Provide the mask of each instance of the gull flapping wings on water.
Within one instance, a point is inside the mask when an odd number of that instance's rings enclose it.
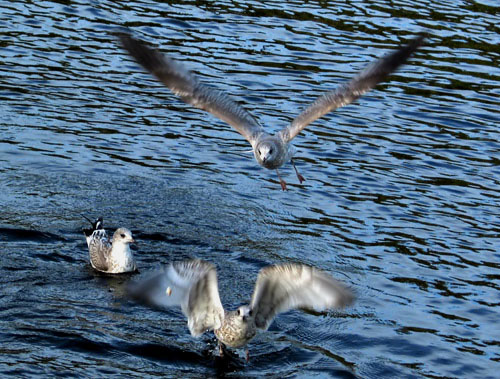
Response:
[[[219,342],[219,348],[222,356],[224,346],[235,348],[243,347],[255,337],[258,329],[266,330],[278,314],[294,308],[313,309],[318,311],[344,307],[353,303],[354,295],[346,286],[323,271],[307,265],[291,263],[265,267],[258,274],[250,304],[241,306],[233,311],[224,310],[219,295],[216,267],[212,263],[198,259],[194,259],[170,264],[164,269],[137,283],[133,283],[128,287],[132,297],[148,304],[163,308],[179,306],[188,319],[188,326],[192,335],[196,337],[209,330],[213,330]]]

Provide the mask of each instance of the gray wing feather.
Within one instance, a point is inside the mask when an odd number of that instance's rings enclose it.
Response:
[[[147,279],[130,287],[129,292],[134,297],[157,307],[164,307],[181,306],[182,312],[188,317],[188,326],[192,335],[196,337],[211,329],[218,329],[222,324],[224,317],[224,310],[221,303],[218,291],[216,268],[213,264],[197,259],[170,264],[166,269],[152,275]]]
[[[412,54],[422,43],[426,36],[422,35],[409,42],[409,44],[377,61],[367,67],[349,82],[332,91],[326,93],[318,98],[308,107],[297,116],[288,127],[280,131],[283,139],[287,142],[291,140],[298,134],[308,125],[325,114],[338,108],[349,104],[357,99],[382,81],[400,66],[405,63]]]
[[[254,141],[263,130],[257,121],[244,109],[225,94],[217,90],[199,83],[196,77],[179,63],[146,46],[144,42],[137,40],[126,34],[120,34],[119,36],[123,46],[135,60],[177,95],[181,97],[185,102],[203,110],[207,111],[231,125],[253,145]]]
[[[251,305],[255,319],[256,327],[263,329],[267,329],[276,315],[289,309],[302,308],[320,310],[332,308],[340,308],[351,304],[354,300],[354,294],[341,283],[322,271],[306,265],[296,264],[284,264],[264,268],[259,273],[252,298]]]
[[[90,261],[92,266],[96,269],[100,271],[107,271],[109,268],[108,256],[112,247],[106,232],[104,229],[99,229],[94,231],[87,241],[89,249]]]

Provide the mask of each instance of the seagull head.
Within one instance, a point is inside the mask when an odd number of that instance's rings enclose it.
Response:
[[[112,241],[114,243],[116,242],[125,244],[134,243],[135,241],[132,236],[132,234],[130,230],[126,228],[120,228],[115,231]]]
[[[281,165],[279,161],[281,149],[280,148],[275,140],[271,138],[267,138],[269,139],[264,139],[258,142],[255,147],[254,152],[255,157],[259,164],[267,168],[272,169],[277,168]]]
[[[253,312],[249,305],[243,305],[245,306],[241,306],[234,312],[236,313],[236,317],[242,322],[248,322],[253,316]]]

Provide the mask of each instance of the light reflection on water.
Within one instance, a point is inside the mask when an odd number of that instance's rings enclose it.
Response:
[[[400,3],[313,2],[275,3],[190,3],[174,4],[103,2],[99,4],[18,1],[4,5],[0,22],[0,153],[0,236],[2,297],[0,301],[1,325],[0,369],[3,375],[71,374],[88,376],[177,374],[206,375],[235,371],[248,375],[320,375],[373,377],[402,375],[494,377],[498,362],[499,248],[499,92],[498,6],[485,2]],[[198,256],[217,263],[223,304],[233,306],[248,301],[258,269],[270,263],[292,260],[320,266],[354,287],[358,302],[346,311],[324,315],[290,312],[277,318],[270,330],[250,345],[251,363],[235,361],[224,367],[214,358],[215,343],[209,334],[200,340],[191,339],[180,311],[158,312],[127,302],[121,294],[128,278],[106,278],[89,270],[81,228],[85,225],[81,215],[104,216],[108,227],[129,226],[140,241],[137,254],[142,273],[174,259]],[[130,60],[110,33],[123,25],[186,64],[204,80],[229,93],[273,132],[283,127],[317,96],[349,78],[377,57],[427,29],[432,35],[413,60],[387,81],[355,103],[315,122],[294,141],[298,151],[296,162],[308,181],[299,186],[290,166],[282,170],[291,190],[282,193],[273,173],[257,167],[246,142],[227,125],[182,103]]]

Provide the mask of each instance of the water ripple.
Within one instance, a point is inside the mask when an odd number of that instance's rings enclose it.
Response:
[[[3,6],[0,24],[0,189],[0,251],[0,280],[4,295],[0,302],[0,373],[19,376],[102,376],[205,375],[376,377],[384,376],[495,377],[500,335],[495,333],[500,302],[498,195],[500,188],[499,84],[499,7],[494,1],[394,2],[179,2],[175,4],[109,1],[98,2],[9,2]],[[110,230],[123,225],[132,229],[139,243],[136,251],[141,273],[175,259],[199,256],[217,263],[223,304],[233,307],[249,300],[258,270],[268,264],[293,260],[319,266],[351,285],[359,296],[356,305],[344,313],[285,313],[250,346],[252,360],[246,365],[241,354],[222,362],[216,356],[213,338],[191,339],[180,310],[163,313],[132,304],[123,298],[127,278],[110,278],[93,273],[88,264],[81,214],[104,217]],[[291,189],[283,194],[274,173],[258,168],[246,142],[226,124],[183,103],[138,67],[120,48],[112,33],[125,27],[190,67],[202,80],[231,94],[271,132],[285,126],[314,98],[351,77],[370,62],[426,29],[430,35],[425,46],[398,73],[359,100],[313,123],[294,142],[299,151],[295,162],[308,181],[299,186],[290,166],[281,170]]]

